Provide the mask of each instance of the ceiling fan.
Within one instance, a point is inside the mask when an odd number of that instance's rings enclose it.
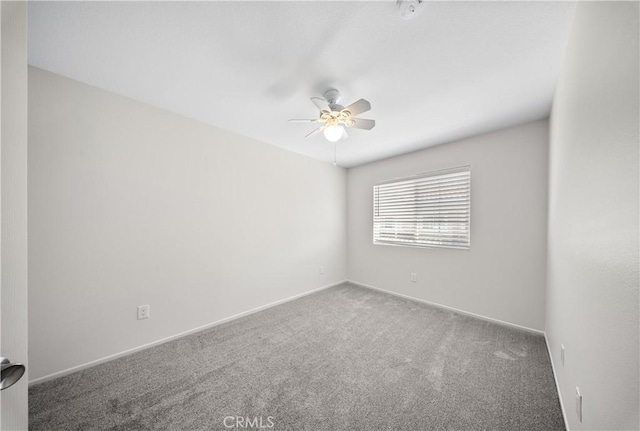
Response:
[[[338,104],[341,96],[338,90],[330,89],[324,93],[324,98],[316,97],[312,97],[311,100],[320,111],[318,119],[291,119],[290,122],[303,122],[320,123],[322,124],[304,137],[308,137],[318,132],[322,131],[326,139],[332,142],[336,142],[341,139],[346,139],[348,135],[344,127],[371,130],[375,125],[375,121],[370,119],[364,119],[356,118],[356,116],[371,109],[371,103],[364,99],[360,99],[346,107]]]

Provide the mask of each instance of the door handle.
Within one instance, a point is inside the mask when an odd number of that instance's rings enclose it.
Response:
[[[8,388],[20,380],[24,373],[26,369],[25,365],[18,363],[12,363],[8,358],[0,357],[0,391]]]

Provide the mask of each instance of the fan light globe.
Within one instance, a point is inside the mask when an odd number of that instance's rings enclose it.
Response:
[[[324,135],[327,140],[331,142],[337,142],[341,138],[343,134],[343,130],[342,126],[338,125],[334,125],[327,127],[324,131]]]

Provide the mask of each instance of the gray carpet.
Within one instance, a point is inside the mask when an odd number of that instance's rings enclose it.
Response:
[[[354,286],[344,285],[327,290],[49,382],[33,386],[29,391],[30,430],[220,430],[239,429],[336,431],[341,430],[565,430],[544,337]]]

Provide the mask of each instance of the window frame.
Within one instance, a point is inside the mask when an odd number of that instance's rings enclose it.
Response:
[[[472,195],[471,188],[471,174],[472,172],[471,165],[465,165],[433,171],[426,172],[410,176],[391,179],[380,181],[374,184],[372,190],[372,205],[373,209],[372,214],[373,218],[372,223],[372,241],[373,245],[380,245],[402,247],[407,247],[424,249],[435,248],[442,248],[458,250],[470,250],[471,246],[471,199]],[[467,238],[467,243],[462,245],[446,244],[420,244],[414,240],[419,236],[415,233],[413,242],[395,242],[388,240],[384,240],[376,239],[376,200],[377,187],[385,185],[406,182],[458,173],[468,172],[468,202],[467,200],[468,215],[466,224]],[[417,232],[418,218],[414,220]]]

